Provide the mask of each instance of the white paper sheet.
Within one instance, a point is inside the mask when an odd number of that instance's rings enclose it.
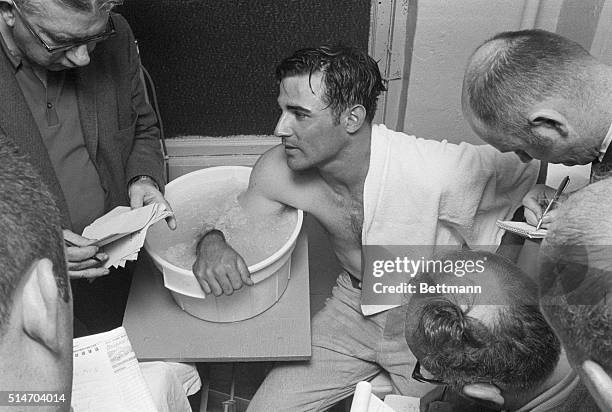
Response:
[[[73,382],[72,407],[75,412],[105,412],[109,411],[126,412],[157,412],[152,396],[146,384],[134,353],[124,328],[120,327],[109,332],[73,339]]]
[[[108,213],[101,217],[85,228],[82,235],[87,238],[96,240],[93,244],[102,246],[102,251],[109,256],[108,260],[104,263],[104,267],[123,267],[128,260],[136,260],[145,240],[147,231],[150,225],[173,214],[162,204],[154,203],[137,209],[121,206],[117,207]]]
[[[372,387],[369,382],[363,381],[357,384],[350,410],[352,412],[419,412],[420,399],[414,397],[395,395],[386,395],[384,402],[376,396],[371,393]]]

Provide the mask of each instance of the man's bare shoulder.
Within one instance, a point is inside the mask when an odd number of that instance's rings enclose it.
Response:
[[[265,152],[257,161],[252,171],[249,185],[249,189],[257,192],[269,199],[284,203],[296,207],[303,208],[302,204],[304,199],[312,189],[318,180],[318,173],[315,171],[296,172],[289,168],[283,145],[278,145]]]
[[[270,149],[260,156],[253,168],[249,185],[251,189],[255,189],[264,192],[270,192],[274,190],[274,186],[280,184],[286,186],[291,179],[292,172],[287,165],[286,159],[282,145],[278,145]]]

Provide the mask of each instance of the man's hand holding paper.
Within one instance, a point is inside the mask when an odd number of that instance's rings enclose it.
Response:
[[[137,208],[154,203],[163,204],[168,211],[172,212],[172,208],[166,200],[155,183],[153,179],[146,176],[142,176],[130,184],[128,190],[128,195],[130,199],[130,206],[133,208]],[[173,213],[165,218],[169,228],[172,230],[176,230],[176,220]]]
[[[100,250],[98,246],[94,244],[95,240],[85,238],[69,230],[64,229],[63,234],[65,242],[65,249],[68,266],[68,272],[71,279],[76,279],[85,278],[92,279],[109,274],[109,270],[103,266],[104,262],[108,259],[108,256]]]
[[[108,258],[103,264],[107,269],[111,266],[124,266],[127,260],[136,260],[139,251],[144,243],[148,227],[161,219],[168,217],[174,213],[166,208],[165,204],[154,202],[148,205],[134,209],[121,206],[117,207],[105,215],[99,218],[83,230],[83,234],[85,238],[93,239],[90,244],[103,248]]]

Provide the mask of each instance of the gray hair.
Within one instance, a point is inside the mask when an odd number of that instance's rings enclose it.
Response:
[[[55,1],[59,4],[65,7],[76,11],[87,12],[106,13],[111,11],[115,6],[123,4],[123,0],[47,0],[50,1]],[[17,3],[22,10],[34,14],[40,14],[39,0],[12,0]]]
[[[596,63],[595,59],[580,45],[559,35],[542,30],[523,30],[519,31],[499,33],[479,46],[470,60],[464,79],[464,102],[475,116],[488,127],[516,135],[531,143],[537,143],[537,138],[532,136],[526,115],[522,112],[530,105],[551,96],[561,96],[580,104],[585,94],[590,92],[587,67]],[[482,51],[486,46],[490,46],[490,50]]]

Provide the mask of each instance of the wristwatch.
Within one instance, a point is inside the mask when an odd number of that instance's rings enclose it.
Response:
[[[140,175],[131,179],[128,184],[128,188],[134,183],[142,181],[146,181],[151,183],[155,186],[158,191],[159,187],[156,181],[151,177],[147,175]]]

